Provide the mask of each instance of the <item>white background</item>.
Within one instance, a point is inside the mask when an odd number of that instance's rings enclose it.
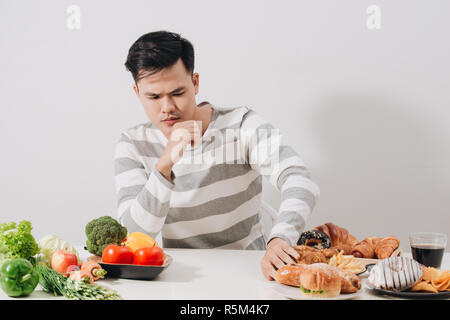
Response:
[[[148,120],[132,89],[132,78],[123,65],[130,45],[141,35],[150,31],[167,30],[179,33],[193,43],[196,51],[196,70],[200,75],[200,90],[196,102],[207,100],[218,106],[249,106],[281,130],[286,141],[296,149],[308,165],[322,195],[306,228],[330,221],[346,228],[360,240],[368,236],[398,235],[402,247],[409,250],[408,233],[414,231],[435,231],[450,234],[450,45],[449,1],[336,1],[332,0],[312,1],[117,1],[24,1],[0,0],[0,172],[1,222],[29,219],[33,224],[35,238],[54,233],[78,245],[85,242],[84,227],[89,221],[102,215],[117,215],[113,171],[113,152],[121,130]],[[381,7],[381,30],[369,30],[365,24],[369,16],[365,11],[372,3]],[[66,25],[69,5],[78,5],[81,10],[81,30],[69,30]],[[280,198],[269,185],[263,191],[267,201],[277,208]]]

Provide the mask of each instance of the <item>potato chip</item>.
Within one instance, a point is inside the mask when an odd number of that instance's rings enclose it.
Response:
[[[427,267],[422,269],[423,273],[421,279],[421,280],[426,281],[432,281],[433,275],[434,277],[434,268],[432,268]]]
[[[420,278],[418,283],[410,291],[425,291],[437,293],[440,291],[450,291],[450,270],[443,271],[432,267],[425,267],[423,271],[422,277]]]
[[[411,288],[411,291],[424,291],[429,292],[438,293],[438,290],[433,286],[429,283],[425,281],[421,281],[417,283]]]
[[[447,272],[431,267],[427,267],[423,269],[423,272],[422,279],[426,281],[433,282],[439,282],[445,280],[448,276]]]
[[[448,278],[443,281],[439,282],[431,282],[431,285],[437,289],[439,291],[444,291],[448,289],[449,289],[450,283],[450,278]]]
[[[444,271],[440,271],[440,272],[436,274],[432,281],[433,282],[442,282],[447,280],[450,279],[450,274]]]

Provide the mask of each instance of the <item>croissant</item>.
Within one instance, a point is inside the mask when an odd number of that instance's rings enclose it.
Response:
[[[362,241],[357,244],[356,245],[352,250],[351,253],[354,257],[361,258],[374,258],[375,256],[375,248],[377,244],[381,241],[381,238],[373,237],[368,237]]]
[[[394,251],[398,248],[400,243],[399,239],[393,236],[389,237],[387,237],[380,240],[380,242],[376,245],[375,249],[375,253],[378,259],[384,259],[390,257]]]
[[[332,223],[329,222],[322,225],[318,226],[313,229],[318,230],[326,233],[330,237],[331,241],[331,247],[339,250],[343,250],[345,255],[350,255],[353,248],[358,242],[357,238],[352,235],[344,228],[342,228]]]

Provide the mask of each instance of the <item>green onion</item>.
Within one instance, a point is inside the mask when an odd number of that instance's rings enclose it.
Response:
[[[52,293],[56,296],[61,295],[69,299],[82,300],[113,300],[122,299],[120,295],[116,291],[105,288],[98,285],[94,285],[86,282],[86,280],[73,280],[54,270],[42,264],[38,264],[36,267],[40,277],[39,283],[45,291]]]

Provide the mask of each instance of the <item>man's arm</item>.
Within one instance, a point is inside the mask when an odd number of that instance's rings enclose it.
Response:
[[[161,231],[168,213],[171,193],[174,187],[173,181],[174,177],[172,169],[175,163],[181,159],[185,148],[188,143],[192,145],[199,143],[201,135],[201,125],[196,121],[190,120],[176,123],[164,150],[152,168],[150,177],[145,171],[137,150],[128,136],[124,132],[116,147],[115,160],[115,177],[118,200],[118,214],[120,223],[130,230],[144,232],[154,237]]]
[[[299,256],[291,246],[295,245],[311,215],[313,209],[319,195],[319,188],[311,179],[307,168],[297,153],[289,146],[282,144],[280,132],[250,109],[244,117],[241,126],[244,150],[246,157],[253,169],[257,170],[270,181],[273,186],[281,193],[281,203],[268,240],[266,254],[261,263],[261,268],[267,279],[272,279],[276,270],[286,264],[295,262],[290,258]]]
[[[118,219],[121,224],[127,227],[128,231],[138,231],[146,233],[155,238],[161,230],[168,212],[170,196],[174,185],[161,174],[154,166],[150,175],[147,174],[141,161],[137,150],[128,136],[123,132],[116,146],[114,164],[115,162],[115,180],[117,197],[118,213]]]

